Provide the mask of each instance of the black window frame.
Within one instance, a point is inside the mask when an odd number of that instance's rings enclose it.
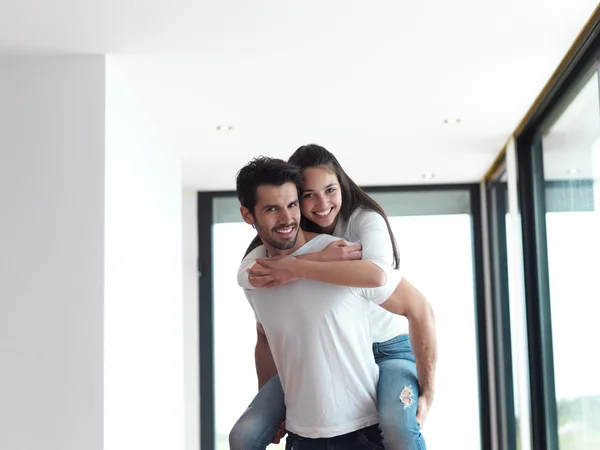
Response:
[[[212,257],[213,223],[213,199],[220,197],[236,196],[234,191],[197,192],[198,236],[199,309],[200,415],[200,445],[202,450],[216,450],[215,424],[214,361],[214,314],[213,303],[214,299]],[[485,303],[483,237],[480,183],[461,183],[459,184],[441,184],[363,187],[367,193],[386,192],[444,191],[455,190],[467,191],[469,195],[472,235],[473,271],[477,346],[481,439],[481,450],[492,448],[489,403],[489,381],[486,326],[485,319],[486,307]]]
[[[517,450],[517,429],[516,425],[513,370],[512,339],[509,285],[508,251],[506,217],[509,210],[508,201],[508,182],[502,179],[507,175],[506,161],[503,157],[497,164],[495,173],[485,183],[489,257],[490,279],[490,297],[492,337],[494,352],[490,355],[494,368],[495,417],[498,443],[499,448],[507,450]]]
[[[600,9],[598,9],[578,39],[578,44],[563,63],[562,69],[555,75],[552,86],[538,99],[535,109],[517,132],[515,136],[518,170],[518,190],[522,229],[529,365],[531,408],[531,434],[533,450],[559,450],[556,397],[555,390],[548,262],[545,215],[547,211],[546,198],[546,182],[544,177],[542,137],[583,85],[597,68],[600,57]]]

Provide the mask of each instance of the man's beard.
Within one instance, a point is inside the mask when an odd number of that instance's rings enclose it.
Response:
[[[292,222],[283,226],[278,226],[274,228],[269,232],[266,232],[264,228],[255,220],[255,226],[260,238],[267,244],[279,250],[288,250],[292,248],[296,245],[299,230],[297,221]],[[278,241],[274,239],[278,230],[281,229],[289,228],[294,227],[294,235],[292,239]]]

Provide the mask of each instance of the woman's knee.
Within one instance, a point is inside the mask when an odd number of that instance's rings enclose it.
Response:
[[[230,432],[229,437],[229,442],[230,450],[264,450],[266,446],[261,446],[259,431],[256,426],[251,420],[246,420],[249,418],[242,416],[236,423]]]

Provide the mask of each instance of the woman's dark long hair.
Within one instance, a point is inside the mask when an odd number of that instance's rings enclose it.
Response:
[[[342,218],[347,222],[352,214],[360,207],[364,209],[376,212],[382,216],[386,223],[393,249],[393,264],[396,269],[399,267],[399,253],[394,235],[383,208],[356,184],[346,173],[334,155],[323,147],[315,144],[310,144],[299,147],[287,161],[298,166],[302,169],[325,166],[330,168],[335,174],[339,182],[342,195],[342,205],[340,211]],[[322,232],[319,226],[309,220],[305,220],[305,230],[315,232]]]
[[[345,221],[348,221],[353,212],[360,207],[367,210],[371,210],[380,214],[385,221],[392,244],[393,250],[393,268],[398,269],[400,260],[396,240],[383,208],[365,192],[347,175],[334,155],[323,147],[315,144],[309,144],[300,147],[293,153],[288,162],[299,166],[301,170],[308,168],[326,166],[330,168],[335,174],[339,182],[342,195],[342,206],[339,213]],[[317,232],[324,232],[319,226],[303,217],[302,224],[302,228],[308,231]],[[246,252],[245,256],[255,248],[262,244],[260,239],[257,235],[248,248]]]

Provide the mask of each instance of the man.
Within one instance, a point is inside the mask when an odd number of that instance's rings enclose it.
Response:
[[[379,304],[385,302],[391,295],[400,280],[389,271],[387,286],[374,289],[357,289],[306,280],[302,280],[275,288],[245,291],[255,312],[259,333],[270,345],[275,368],[269,368],[269,363],[260,364],[256,358],[260,386],[278,371],[286,398],[286,424],[289,432],[288,448],[310,449],[325,448],[330,443],[349,450],[383,445],[377,427],[376,389],[378,370],[373,358],[372,337],[368,318],[369,300]],[[337,238],[304,232],[299,228],[300,212],[298,201],[299,172],[296,168],[280,160],[258,158],[242,169],[238,175],[238,195],[244,220],[256,227],[258,234],[270,255],[297,255],[321,250]],[[395,312],[405,312],[401,301],[396,301]]]

